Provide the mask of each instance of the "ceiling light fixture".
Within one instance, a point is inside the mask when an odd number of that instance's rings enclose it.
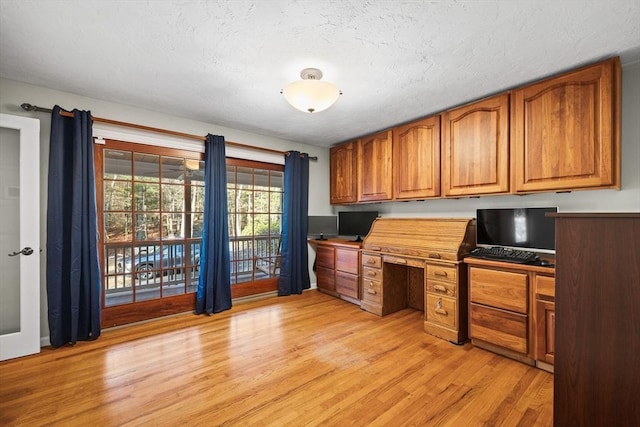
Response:
[[[302,80],[290,83],[281,90],[281,93],[290,104],[295,108],[301,111],[311,113],[326,110],[334,104],[342,93],[334,84],[325,81],[321,81],[323,74],[319,69],[313,68],[304,68],[300,74]]]

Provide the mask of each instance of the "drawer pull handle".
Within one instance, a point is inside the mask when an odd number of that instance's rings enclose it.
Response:
[[[434,273],[436,276],[447,277],[448,275],[446,271],[435,271]]]
[[[367,260],[368,265],[369,264],[374,264],[372,265],[376,264],[376,259],[370,258]]]
[[[442,292],[447,292],[447,290],[444,286],[440,285],[435,285],[434,288],[435,291]]]
[[[370,294],[376,294],[376,291],[373,289],[368,288],[367,291]]]
[[[436,303],[435,312],[435,313],[446,316],[448,314],[446,310],[442,308],[442,300],[440,297]]]
[[[377,275],[377,272],[375,271],[370,271],[366,274],[369,276],[374,277]]]
[[[370,287],[373,287],[373,281],[370,281],[369,284]]]
[[[429,258],[440,259],[441,257],[441,255],[437,253],[431,253],[427,256],[429,256]]]
[[[370,249],[376,251],[380,251],[381,249],[381,247],[373,246],[371,246]]]

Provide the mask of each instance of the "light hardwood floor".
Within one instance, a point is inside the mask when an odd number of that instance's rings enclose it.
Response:
[[[422,313],[409,309],[381,318],[360,310],[358,307],[312,290],[300,295],[267,299],[239,305],[228,311],[208,317],[187,314],[107,331],[97,340],[58,349],[44,348],[41,354],[0,363],[0,426],[72,425],[95,426],[150,425],[156,426],[197,425],[349,426],[354,425],[400,426],[551,425],[553,375],[466,344],[461,347],[423,333]]]

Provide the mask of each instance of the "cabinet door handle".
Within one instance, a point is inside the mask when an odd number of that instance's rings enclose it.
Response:
[[[444,315],[448,315],[447,311],[443,309],[439,308],[437,308],[434,310],[437,314]]]
[[[434,273],[436,276],[447,277],[448,275],[446,271],[435,271]]]
[[[442,292],[447,292],[447,290],[444,286],[440,285],[435,285],[434,288],[435,291]]]

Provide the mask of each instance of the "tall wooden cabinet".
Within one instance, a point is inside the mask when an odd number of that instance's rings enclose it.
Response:
[[[391,200],[393,195],[392,192],[392,131],[390,130],[362,138],[358,142],[358,151],[357,160],[358,166],[358,201],[370,202],[374,201]]]
[[[613,426],[640,426],[640,406],[638,402],[640,390],[640,213],[614,214],[605,213],[597,214],[556,214],[556,286],[555,293],[556,321],[555,326],[554,425]]]
[[[395,200],[412,199],[421,199],[440,196],[440,116],[433,116],[418,121],[394,128],[393,133],[393,195]]]
[[[357,141],[353,141],[330,148],[330,204],[356,203],[357,199]]]
[[[509,192],[509,94],[502,94],[463,106],[443,113],[442,124],[443,137],[442,144],[442,183],[444,196],[464,196],[485,194],[504,193]]]
[[[600,187],[620,188],[620,135],[619,122],[620,65],[618,57],[588,67],[515,90],[512,99],[512,154],[514,191],[520,192],[548,191]]]

